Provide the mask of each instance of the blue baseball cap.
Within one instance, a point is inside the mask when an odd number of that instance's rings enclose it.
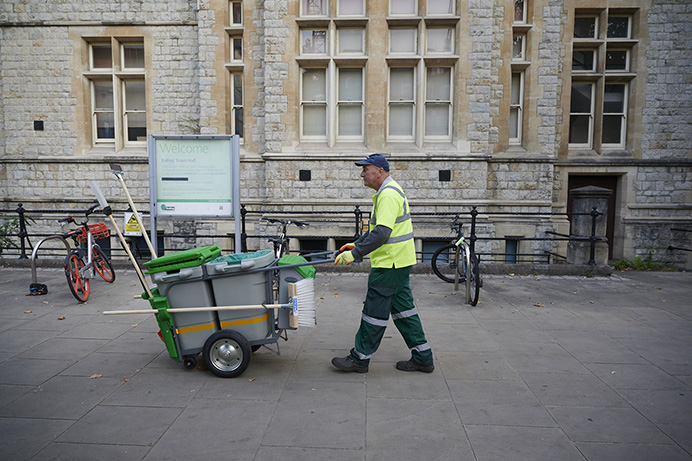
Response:
[[[372,154],[360,161],[354,163],[358,166],[373,165],[383,169],[388,172],[390,168],[389,163],[385,157],[380,154]]]

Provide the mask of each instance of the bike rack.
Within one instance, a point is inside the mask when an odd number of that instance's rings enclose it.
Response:
[[[38,251],[42,244],[48,240],[59,239],[62,241],[66,248],[67,254],[69,254],[71,250],[71,247],[68,241],[61,235],[53,235],[42,239],[35,245],[32,251],[31,260],[32,282],[31,286],[37,284],[36,260],[38,253]]]

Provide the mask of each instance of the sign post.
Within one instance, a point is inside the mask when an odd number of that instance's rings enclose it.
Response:
[[[180,136],[148,135],[149,175],[152,237],[156,235],[156,217],[215,217],[235,219],[235,252],[239,253],[241,246],[239,137],[235,135],[192,135]],[[157,254],[157,239],[152,238],[154,249]]]

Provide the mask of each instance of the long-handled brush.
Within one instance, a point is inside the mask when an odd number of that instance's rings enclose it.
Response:
[[[118,179],[126,195],[130,207],[133,212],[133,216],[136,221],[140,227],[142,234],[151,254],[151,258],[154,259],[157,257],[152,244],[148,236],[145,228],[141,220],[141,218],[130,195],[123,178],[123,171],[121,166],[117,164],[110,164],[111,171]]]
[[[112,210],[101,190],[97,183],[91,180],[90,185],[100,204],[105,215],[107,215],[120,240],[121,244],[128,255],[135,269],[139,279],[147,295],[151,298],[152,294],[149,288],[143,273],[137,263],[112,215]]]

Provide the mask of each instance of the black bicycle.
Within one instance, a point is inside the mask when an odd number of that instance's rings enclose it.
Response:
[[[309,226],[309,223],[295,220],[285,220],[273,218],[261,218],[261,220],[276,224],[280,224],[280,233],[278,237],[272,237],[267,240],[273,244],[274,255],[278,260],[284,255],[289,253],[289,247],[290,239],[287,233],[287,229],[289,225],[295,225],[299,227]]]
[[[453,220],[451,228],[457,234],[455,239],[450,243],[436,250],[432,257],[431,264],[434,273],[441,279],[446,282],[455,284],[455,291],[458,290],[459,281],[465,283],[465,302],[473,306],[477,305],[482,280],[480,274],[478,258],[471,248],[468,241],[464,235],[462,223],[459,220],[459,214]]]

